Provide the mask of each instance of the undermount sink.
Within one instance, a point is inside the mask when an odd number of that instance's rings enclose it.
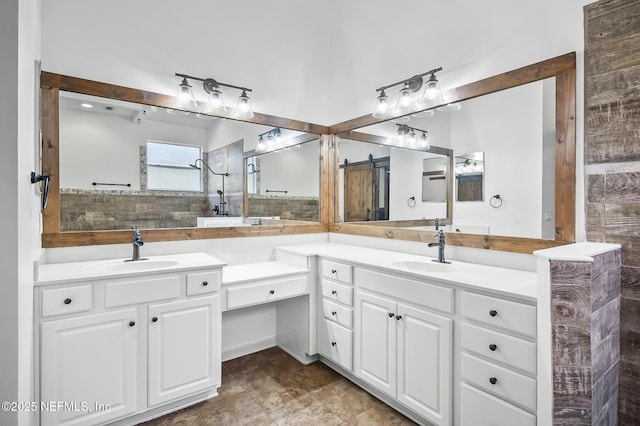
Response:
[[[432,261],[398,261],[392,263],[392,266],[402,269],[423,272],[452,272],[457,269],[449,264],[445,264]]]
[[[175,260],[151,260],[127,261],[121,261],[117,263],[111,262],[107,264],[98,266],[101,269],[117,272],[138,271],[151,270],[165,268],[177,265],[179,262]]]

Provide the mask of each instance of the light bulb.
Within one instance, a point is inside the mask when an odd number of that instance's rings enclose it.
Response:
[[[226,106],[224,102],[223,95],[219,88],[213,88],[209,94],[208,102],[205,111],[206,113],[215,114],[223,114],[227,112]]]
[[[397,101],[395,109],[395,113],[402,113],[409,109],[412,105],[414,101],[412,96],[412,92],[407,82],[400,91],[400,95]]]
[[[256,150],[258,152],[262,152],[266,150],[266,148],[262,134],[259,138],[258,145],[257,143]]]
[[[426,132],[423,132],[418,143],[420,148],[424,148],[425,149],[430,147],[427,139],[427,135]]]
[[[416,146],[417,142],[415,133],[413,129],[411,129],[411,130],[407,137],[407,143],[408,147],[413,148]]]
[[[372,115],[375,118],[385,118],[389,115],[390,111],[388,102],[388,98],[384,90],[382,90],[376,101]]]
[[[251,119],[254,115],[250,102],[250,99],[244,89],[239,97],[239,100],[236,108],[234,112],[234,116],[238,118],[245,119]]]
[[[186,78],[183,79],[179,86],[174,103],[174,108],[193,109],[197,109],[198,105],[193,94],[192,88],[189,84]]]
[[[435,73],[431,73],[429,80],[425,83],[425,90],[422,99],[430,101],[441,99],[442,95]]]

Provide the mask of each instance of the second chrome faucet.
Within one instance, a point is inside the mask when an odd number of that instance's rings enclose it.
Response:
[[[436,242],[428,243],[428,247],[438,247],[438,258],[433,260],[434,262],[443,263],[452,263],[445,260],[444,249],[445,251],[445,236],[443,230],[439,230],[436,236],[439,240]]]

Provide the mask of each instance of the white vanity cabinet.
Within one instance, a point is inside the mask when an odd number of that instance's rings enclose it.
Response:
[[[214,396],[221,380],[220,330],[221,314],[220,304],[221,268],[147,274],[139,273],[124,277],[99,277],[78,281],[45,283],[38,286],[35,293],[35,308],[38,325],[39,402],[47,404],[62,403],[51,410],[40,410],[40,425],[99,425],[117,421],[130,424],[171,411],[170,405],[182,406]]]
[[[321,314],[318,320],[318,349],[320,354],[333,361],[348,371],[352,371],[353,361],[353,299],[354,295],[353,282],[353,267],[348,264],[326,259],[320,259],[319,273],[320,279],[321,306],[319,310]]]
[[[380,272],[361,268],[356,270],[355,320],[355,376],[390,396],[436,425],[451,425],[451,396],[453,347],[452,342],[453,321],[446,313],[452,314],[454,290]],[[439,313],[429,304],[439,308]]]
[[[462,310],[461,399],[461,426],[487,425],[522,426],[536,426],[536,306],[491,296],[465,291],[462,295]]]
[[[67,409],[53,410],[41,410],[41,425],[74,424],[96,424],[136,413],[138,340],[140,326],[137,322],[137,310],[133,308],[98,314],[78,316],[60,320],[43,321],[41,325],[40,380],[40,401],[45,403],[61,401],[72,405]]]

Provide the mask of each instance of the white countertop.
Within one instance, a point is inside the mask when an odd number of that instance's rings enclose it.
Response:
[[[294,266],[284,262],[274,261],[259,262],[246,264],[231,265],[223,267],[223,285],[229,285],[259,279],[265,279],[277,277],[307,273],[309,269]]]
[[[35,286],[108,278],[189,270],[222,267],[227,263],[205,253],[186,253],[168,255],[152,256],[147,260],[142,260],[134,262],[127,262],[123,259],[110,259],[89,261],[48,264],[41,264],[38,269],[38,277]]]
[[[593,262],[593,256],[621,248],[620,244],[603,243],[595,242],[582,242],[573,244],[540,250],[533,252],[536,256],[550,260],[559,260],[578,261]]]
[[[537,301],[537,273],[533,272],[457,261],[453,260],[447,271],[424,271],[409,269],[399,266],[401,262],[430,262],[433,258],[419,255],[350,245],[330,243],[319,243],[284,246],[276,247],[284,252],[308,256],[315,255],[339,261],[341,260],[359,265],[386,269],[417,277],[427,277],[432,281],[459,286],[471,289],[480,289],[505,295],[509,295],[533,302]]]

